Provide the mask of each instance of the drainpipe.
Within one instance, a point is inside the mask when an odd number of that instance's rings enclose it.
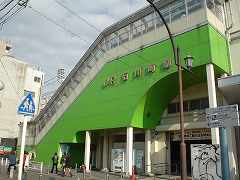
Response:
[[[225,16],[225,23],[226,29],[225,34],[227,38],[228,52],[229,59],[230,71],[230,75],[232,75],[233,74],[232,69],[233,65],[232,67],[232,60],[231,62],[232,59],[230,51],[231,52],[230,46],[231,40],[231,36],[230,31],[233,27],[234,23],[233,25],[232,11],[231,8],[231,4],[230,0],[226,0],[223,5],[223,8]],[[228,12],[229,11],[230,18],[229,20]],[[229,22],[231,22],[231,23],[229,26]]]

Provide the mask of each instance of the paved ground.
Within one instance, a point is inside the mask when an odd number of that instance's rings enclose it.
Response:
[[[28,173],[24,173],[22,180],[84,180],[83,175],[82,173],[78,173],[77,175],[75,172],[73,177],[61,177],[60,175],[50,174],[45,174],[41,176],[40,175],[39,173],[33,172],[26,172]],[[107,179],[106,177],[106,174],[99,172],[92,172],[92,174],[90,175],[86,175],[86,179],[85,180],[124,180],[131,179],[126,177],[123,179],[121,177],[114,174],[109,174]],[[0,165],[0,180],[10,180],[7,174],[7,170],[6,167],[1,167]],[[146,177],[139,177],[136,179],[141,180],[165,180],[170,178],[168,177]],[[17,172],[15,172],[14,177],[12,180],[17,180]],[[170,179],[174,179],[176,178],[172,178]]]

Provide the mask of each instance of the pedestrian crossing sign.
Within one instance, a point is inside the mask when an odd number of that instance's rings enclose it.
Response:
[[[29,115],[33,115],[35,112],[35,104],[31,93],[29,93],[23,100],[19,106],[18,109],[18,113],[20,114]]]

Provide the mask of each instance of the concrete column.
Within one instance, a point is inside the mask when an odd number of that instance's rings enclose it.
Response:
[[[91,133],[90,131],[86,131],[85,144],[85,150],[84,163],[86,167],[86,168],[87,173],[90,169],[90,152],[91,138]]]
[[[132,127],[128,127],[127,130],[127,139],[126,154],[126,158],[127,162],[125,163],[127,163],[126,166],[126,172],[128,175],[132,175],[133,158],[133,129]]]
[[[104,171],[107,170],[108,166],[108,136],[106,132],[104,132],[103,143],[103,151],[102,158],[103,156],[102,161],[102,166]]]
[[[214,69],[213,64],[208,64],[207,66],[206,64],[207,79],[208,93],[209,103],[209,107],[212,108],[217,107],[217,98],[216,94],[215,79]],[[211,130],[212,144],[218,144],[220,143],[219,138],[219,128],[212,128]]]
[[[151,172],[151,130],[146,130],[145,133],[145,172],[146,174],[150,174]]]
[[[108,167],[111,169],[112,167],[112,155],[113,141],[112,137],[109,133],[108,138],[108,149],[107,147],[108,151],[108,155],[107,162],[108,163],[107,166]]]

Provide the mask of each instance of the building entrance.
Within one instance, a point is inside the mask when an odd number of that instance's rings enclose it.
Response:
[[[187,157],[187,172],[188,176],[191,176],[191,144],[211,144],[211,133],[209,129],[204,129],[200,130],[190,130],[185,132],[186,153]],[[170,150],[171,164],[171,174],[176,175],[180,175],[180,139],[179,132],[173,132],[172,134],[171,132],[170,146],[171,152]]]

